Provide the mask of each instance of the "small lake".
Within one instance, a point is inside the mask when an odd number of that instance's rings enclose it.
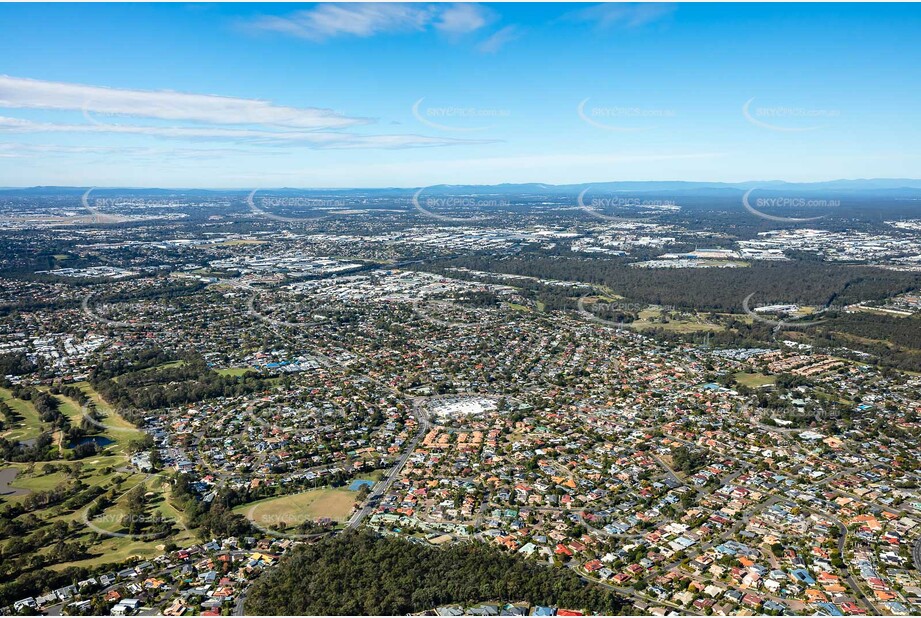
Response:
[[[14,467],[0,469],[0,495],[9,496],[27,495],[27,494],[31,493],[30,490],[12,487],[10,485],[19,473],[19,469]]]
[[[88,436],[72,442],[67,445],[67,448],[74,448],[80,445],[90,443],[95,443],[98,448],[103,448],[114,443],[114,441],[104,436]]]

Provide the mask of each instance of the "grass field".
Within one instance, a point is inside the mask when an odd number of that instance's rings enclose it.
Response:
[[[39,436],[42,430],[41,424],[38,413],[34,407],[30,402],[21,400],[13,396],[12,392],[4,388],[0,388],[0,398],[21,418],[16,425],[3,433],[3,437],[12,441],[19,441],[33,439]]]
[[[9,463],[3,465],[7,467],[16,467],[19,471],[19,475],[9,486],[28,490],[32,492],[45,491],[52,489],[66,480],[64,472],[56,472],[49,474],[41,474],[43,463],[35,463],[32,473],[28,472],[29,468],[29,464],[19,463]],[[10,501],[16,501],[18,496],[9,498]]]
[[[666,331],[680,333],[687,333],[711,331],[712,332],[724,330],[723,326],[707,322],[702,316],[691,316],[683,313],[679,318],[669,316],[667,324],[656,321],[664,314],[661,309],[648,308],[639,312],[638,319],[627,325],[632,329],[643,330],[660,328]]]
[[[231,368],[221,369],[215,371],[220,375],[227,376],[241,376],[254,370],[250,368],[240,367],[235,368]]]
[[[107,447],[108,451],[121,455],[127,455],[128,451],[127,445],[130,441],[143,438],[145,433],[119,415],[92,387],[89,383],[80,382],[74,384],[86,393],[96,406],[97,410],[105,415],[102,423],[109,428],[105,432],[106,437],[112,439],[115,443]]]
[[[159,476],[147,476],[140,474],[134,474],[122,484],[120,488],[123,493],[115,503],[105,510],[101,523],[96,523],[100,528],[111,531],[120,531],[120,523],[119,518],[128,512],[126,505],[128,491],[139,485],[144,485],[145,491],[150,494],[147,511],[149,515],[156,514],[181,523],[181,513],[168,502],[168,486],[165,479]]]
[[[769,376],[759,373],[752,373],[740,372],[733,375],[736,381],[737,382],[751,388],[757,388],[766,385],[775,383],[776,379],[774,376]]]
[[[625,297],[617,293],[611,288],[608,286],[603,285],[599,286],[594,287],[601,292],[597,297],[608,302],[619,300],[623,300]]]
[[[115,532],[120,532],[119,515],[125,513],[126,493],[139,484],[144,484],[151,494],[147,511],[150,515],[156,513],[176,522],[174,534],[167,538],[155,539],[140,539],[100,535],[88,549],[92,556],[81,560],[50,565],[52,569],[59,570],[69,566],[92,566],[124,560],[132,556],[153,557],[163,552],[163,544],[170,541],[178,543],[193,542],[193,534],[185,528],[183,514],[169,502],[170,491],[162,478],[157,476],[149,477],[145,474],[104,470],[111,466],[124,464],[124,457],[110,456],[83,461],[84,467],[80,475],[81,481],[108,489],[115,487],[113,482],[117,476],[122,480],[117,489],[119,497],[114,504],[104,511],[103,517],[95,519],[93,523],[99,528]],[[39,463],[30,472],[27,464],[9,464],[20,469],[21,473],[12,486],[25,488],[35,491],[49,490],[68,480],[65,472],[42,474],[41,469],[43,464]],[[35,512],[42,522],[39,529],[57,522],[82,524],[87,507],[81,507],[74,511],[66,510],[60,505]],[[91,528],[78,526],[74,535],[69,540],[90,540],[96,536]],[[14,502],[23,498],[22,496],[5,496],[3,501]]]
[[[143,368],[142,372],[153,372],[165,369],[180,367],[184,366],[187,362],[183,360],[175,360],[177,361],[172,361],[144,369]]]
[[[164,539],[138,540],[122,537],[99,536],[95,544],[88,549],[94,555],[85,559],[52,565],[48,568],[59,570],[73,566],[88,567],[123,561],[134,556],[145,558],[152,558],[162,554],[166,543],[171,541],[181,546],[191,544],[196,541],[194,535],[186,530],[181,530],[176,534]]]
[[[73,462],[63,461],[56,462],[39,462],[30,468],[30,464],[24,463],[12,463],[2,464],[6,467],[14,467],[19,470],[19,474],[10,486],[16,488],[24,489],[30,492],[48,491],[67,481],[69,477],[61,470],[46,475],[43,471],[44,463],[50,463],[55,466],[68,466]],[[88,485],[109,487],[116,476],[125,476],[125,472],[118,472],[117,468],[125,466],[125,458],[115,455],[95,457],[79,461],[82,466],[80,474],[80,480]],[[0,503],[20,501],[24,496],[4,496],[0,499]]]
[[[90,568],[106,564],[121,562],[133,557],[148,559],[154,558],[162,554],[165,546],[165,542],[173,541],[180,545],[193,543],[191,535],[174,536],[155,543],[121,538],[104,537],[89,550],[94,554],[91,558],[71,562],[55,564],[47,567],[55,571],[59,571],[69,567],[81,567]]]
[[[356,493],[343,488],[322,488],[282,497],[267,499],[237,507],[234,511],[265,527],[276,528],[282,522],[289,526],[325,517],[338,522],[345,522],[351,513],[356,500]]]
[[[886,308],[876,308],[874,307],[858,306],[855,311],[903,319],[912,317],[913,313],[909,311],[888,309]]]
[[[151,494],[148,509],[149,514],[157,513],[176,522],[174,534],[167,538],[157,539],[137,539],[100,535],[89,548],[91,557],[76,561],[49,565],[52,569],[59,570],[69,566],[82,566],[89,567],[124,560],[132,556],[153,557],[162,553],[164,543],[172,541],[180,544],[193,542],[193,534],[184,528],[184,515],[170,502],[169,486],[159,477],[153,477],[127,469],[128,443],[141,437],[145,434],[116,413],[87,382],[75,384],[87,394],[105,416],[103,421],[107,428],[98,433],[114,441],[102,453],[76,462],[58,460],[46,463],[61,469],[49,474],[44,473],[46,462],[1,464],[5,467],[14,467],[20,472],[10,486],[33,492],[48,491],[72,480],[74,476],[63,469],[76,464],[81,466],[77,475],[83,483],[109,490],[114,489],[118,498],[103,514],[110,516],[93,523],[104,530],[119,531],[118,514],[125,511],[125,493],[142,482]],[[37,516],[41,523],[29,527],[33,532],[57,522],[77,524],[67,541],[88,541],[97,537],[92,529],[82,524],[88,505],[71,511],[60,504],[33,512],[29,517]],[[0,389],[0,396],[26,419],[13,431],[21,433],[30,428],[37,432],[39,426],[37,414],[28,402],[13,399],[10,392]],[[75,424],[81,421],[84,412],[75,401],[61,395],[56,395],[61,404],[60,409]],[[0,497],[0,505],[25,500],[25,495],[7,495]],[[38,551],[42,554],[51,549],[50,545]]]
[[[71,399],[62,395],[55,395],[55,397],[60,403],[59,409],[64,415],[68,417],[72,425],[78,425],[81,423],[83,416],[83,411],[81,406]]]
[[[264,244],[269,241],[253,239],[237,239],[233,240],[230,240],[219,243],[214,246],[223,246],[228,247],[232,246],[253,245],[259,245]]]

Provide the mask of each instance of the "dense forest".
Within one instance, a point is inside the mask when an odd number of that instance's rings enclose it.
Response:
[[[139,290],[131,293],[107,292],[94,296],[94,303],[114,303],[154,299],[172,299],[190,296],[201,290],[205,286],[199,282],[191,283],[166,281],[160,285],[144,290]],[[0,303],[0,316],[14,315],[18,312],[28,312],[32,311],[74,309],[80,307],[82,300],[71,297],[64,297],[51,300],[22,300],[12,303]],[[89,286],[99,283],[100,279],[86,278],[63,278],[55,275],[37,274],[30,270],[12,273],[0,270],[0,276],[21,281],[42,281],[50,283],[64,283],[83,290],[89,289]],[[69,263],[69,267],[76,267],[76,264]]]
[[[804,261],[769,263],[753,263],[750,267],[731,269],[646,269],[629,267],[627,259],[605,259],[530,254],[518,256],[493,256],[479,255],[456,258],[424,269],[457,276],[461,275],[456,271],[445,271],[446,267],[464,267],[476,270],[586,283],[595,286],[605,286],[615,293],[632,301],[675,306],[706,311],[741,312],[743,299],[754,292],[754,303],[781,302],[828,306],[839,306],[866,300],[879,300],[921,287],[921,273],[900,272],[865,266],[834,264]],[[559,294],[571,294],[571,291],[560,289]]]
[[[415,544],[401,539],[380,537],[368,532],[351,531],[299,548],[275,569],[267,573],[254,584],[246,600],[246,614],[270,615],[400,615],[454,603],[469,604],[492,601],[505,602],[527,601],[532,604],[584,609],[608,615],[618,615],[628,609],[624,600],[611,591],[585,582],[568,569],[557,569],[508,554],[497,548],[480,544],[455,545],[442,549]]]
[[[451,259],[423,269],[463,279],[487,280],[494,283],[509,283],[501,279],[454,270],[458,266],[484,271],[583,282],[584,288],[557,287],[536,281],[514,280],[530,299],[541,303],[549,310],[574,311],[579,296],[598,293],[605,288],[623,297],[625,308],[652,304],[713,313],[706,319],[725,328],[708,334],[709,343],[716,347],[756,347],[776,345],[777,334],[771,324],[751,320],[742,315],[744,299],[751,294],[753,306],[774,303],[793,303],[830,307],[821,315],[822,325],[808,328],[809,319],[799,321],[799,329],[788,329],[783,336],[848,356],[844,348],[872,355],[883,365],[908,371],[921,371],[921,331],[918,318],[903,318],[874,313],[841,311],[845,305],[870,300],[881,300],[921,288],[921,273],[901,272],[866,266],[830,264],[810,260],[759,264],[737,269],[640,269],[628,267],[623,259],[586,259],[571,255],[544,256],[530,254],[511,257],[477,255]],[[637,318],[637,312],[601,302],[586,304],[586,310],[602,319],[629,324]],[[700,342],[701,336],[654,328],[646,332],[663,340]]]

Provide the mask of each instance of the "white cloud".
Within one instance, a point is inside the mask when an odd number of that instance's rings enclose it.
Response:
[[[445,4],[385,3],[328,3],[284,16],[262,16],[246,24],[249,29],[281,33],[319,42],[338,36],[370,37],[378,34],[423,31],[430,27],[446,33],[457,34],[472,32],[482,27],[493,18],[493,12],[480,5],[471,3]]]
[[[615,26],[631,28],[642,26],[660,20],[673,14],[677,8],[675,4],[661,3],[623,3],[613,2],[596,5],[568,13],[564,17],[570,21],[583,22],[594,22],[600,27],[605,28]]]
[[[457,3],[444,7],[434,25],[436,29],[444,32],[456,34],[468,33],[480,29],[495,18],[495,14],[481,5],[468,3]]]
[[[0,107],[57,110],[81,110],[98,113],[172,120],[225,124],[255,124],[304,129],[339,129],[370,123],[370,119],[347,117],[327,109],[277,106],[263,100],[163,91],[131,90],[27,79],[0,75]]]
[[[261,100],[160,91],[128,90],[0,76],[0,108],[82,111],[87,123],[47,122],[0,116],[0,132],[21,134],[32,133],[78,133],[114,135],[131,135],[192,140],[232,141],[249,144],[303,146],[313,148],[411,148],[487,142],[483,140],[467,140],[409,134],[379,135],[356,134],[350,130],[371,120],[347,117],[325,109],[280,107]],[[178,126],[165,126],[161,123],[106,124],[93,117],[93,113],[124,116],[153,121],[182,121]]]
[[[521,29],[514,25],[510,25],[499,30],[478,45],[477,48],[480,52],[487,53],[496,53],[506,44],[520,37],[521,35]]]
[[[467,140],[416,135],[359,135],[341,132],[297,131],[271,131],[255,129],[240,129],[217,127],[162,127],[95,123],[91,124],[70,124],[39,122],[0,116],[0,133],[78,133],[139,135],[166,138],[220,140],[275,145],[285,144],[306,146],[316,148],[369,148],[392,149],[443,146],[462,144],[489,143],[489,140]]]

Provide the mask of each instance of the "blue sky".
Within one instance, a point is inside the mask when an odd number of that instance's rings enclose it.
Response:
[[[804,181],[878,177],[921,177],[921,98],[919,88],[921,6],[868,4],[410,4],[0,5],[0,186],[54,185],[266,188],[424,186],[433,184],[525,182],[574,183],[620,180]]]

